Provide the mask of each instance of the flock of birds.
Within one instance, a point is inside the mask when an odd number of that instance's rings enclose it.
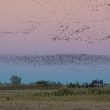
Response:
[[[0,56],[0,64],[12,64],[16,65],[14,64],[23,65],[32,65],[39,66],[46,65],[44,66],[64,65],[87,65],[85,66],[94,65],[110,65],[110,56],[95,55],[83,54],[59,54],[55,55],[46,55],[40,56],[34,55],[28,56],[24,55],[26,56],[9,55]]]
[[[17,27],[20,27],[12,31],[7,31],[3,30],[5,31],[0,31],[0,35],[4,36],[7,35],[15,35],[22,34],[20,35],[24,34],[22,35],[28,35],[32,33],[38,29],[38,25],[39,26],[42,24],[40,22],[34,21],[27,21],[29,22],[24,22],[19,26]]]
[[[88,25],[81,24],[79,20],[79,22],[80,26],[77,28],[76,29],[72,28],[70,23],[60,22],[58,25],[58,22],[54,21],[55,22],[56,22],[58,27],[56,27],[56,29],[54,33],[52,33],[50,32],[51,37],[53,41],[63,40],[64,41],[71,41],[84,42],[90,44],[92,44],[97,41],[106,41],[110,40],[110,34],[106,34],[99,36],[95,35],[97,36],[91,36],[93,35],[87,36],[83,36],[83,33],[88,33],[88,31],[92,31],[91,32],[93,31],[90,29],[94,28]],[[13,31],[9,31],[5,30],[6,31],[0,31],[0,36],[13,35],[21,34],[26,35],[32,34],[33,32],[37,32],[37,31],[41,26],[43,30],[44,28],[45,22],[47,22],[47,26],[48,25],[50,21],[42,21],[42,20],[38,22],[37,20],[33,21],[34,20],[29,20],[31,21],[28,21],[24,23],[21,24],[24,24],[18,27],[21,27]],[[85,2],[87,2],[89,6],[94,3],[95,4],[94,7],[90,7],[88,8],[91,8],[91,11],[100,11],[100,8],[104,8],[105,7],[109,8],[110,7],[110,3],[109,0],[100,0],[102,1],[98,3],[97,1],[91,0],[85,0]],[[34,3],[38,3],[38,0],[30,0]],[[53,1],[51,0],[47,0],[47,3],[53,3]],[[51,25],[53,25],[56,23],[52,23],[51,21]],[[96,5],[95,3],[96,1]],[[73,24],[74,26],[74,23]]]
[[[106,33],[100,35],[102,36],[93,36],[88,34],[90,31],[92,34],[92,29],[94,28],[95,31],[95,27],[93,27],[84,24],[79,21],[77,22],[73,21],[72,24],[69,22],[57,21],[40,20],[34,19],[35,20],[26,21],[20,24],[19,28],[15,29],[14,31],[10,31],[4,30],[5,31],[0,31],[0,36],[7,36],[18,35],[18,34],[22,35],[26,35],[26,36],[30,35],[35,32],[37,37],[37,33],[39,29],[46,31],[48,30],[50,36],[52,41],[66,41],[71,42],[71,41],[87,43],[88,44],[92,44],[95,42],[110,41],[110,34]],[[9,63],[24,64],[35,65],[33,64],[44,65],[56,65],[73,64],[82,64],[86,65],[94,63],[95,64],[110,64],[110,57],[98,56],[97,55],[95,56],[81,54],[79,55],[62,55],[38,56],[0,56],[0,63]],[[97,1],[95,0],[85,0],[83,1],[88,2],[88,6],[92,5],[91,4],[91,3],[96,2],[96,5],[93,7],[91,7],[90,6],[92,12],[99,11],[100,11],[100,8],[104,8],[105,7],[110,8],[110,4],[109,0],[100,0],[104,2],[99,2],[99,5]],[[45,27],[47,27],[50,25],[54,27],[52,32],[50,32],[48,28],[46,30]],[[37,0],[30,0],[34,2],[32,3],[39,1]],[[53,2],[53,0],[47,0],[47,2]],[[88,35],[85,38],[84,33],[86,36],[86,32]],[[72,26],[74,25],[79,25],[76,27]],[[55,6],[55,2],[54,0],[54,4]],[[110,20],[110,18],[107,19]],[[103,21],[104,20],[100,21],[103,22]]]
[[[54,34],[53,35],[52,40],[55,41],[59,40],[72,41],[72,40],[80,42],[85,42],[91,44],[95,42],[96,41],[100,41],[98,42],[102,41],[106,41],[110,40],[110,33],[109,35],[99,36],[101,37],[95,36],[91,37],[91,35],[84,37],[86,36],[81,36],[82,33],[86,32],[87,34],[87,31],[91,31],[91,27],[84,25],[80,27],[78,28],[80,29],[77,29],[73,30],[75,29],[70,29],[69,27],[69,23],[65,24],[63,24],[59,25],[59,27],[56,33]]]
[[[97,42],[105,41],[109,41],[110,39],[110,34],[107,33],[107,34],[102,31],[100,35],[100,36],[95,35],[91,35],[89,34],[89,35],[85,37],[85,36],[82,34],[86,32],[87,33],[88,33],[91,31],[92,34],[92,29],[96,27],[91,27],[88,25],[83,25],[81,26],[77,29],[72,29],[69,23],[62,23],[61,25],[60,23],[57,31],[55,34],[53,34],[52,40],[55,41],[61,40],[62,42],[62,40],[67,41],[71,41],[84,42],[88,44],[94,44],[92,43],[99,41]],[[86,0],[87,3],[88,1],[88,9],[91,9],[91,12],[99,12],[100,10],[105,8],[110,9],[110,1],[108,0],[100,0],[99,3],[97,1],[93,0]],[[99,20],[98,22],[106,22],[106,20],[109,20],[110,23],[110,19],[108,15],[108,18],[105,19],[105,21],[103,20]],[[78,22],[77,23],[77,24],[80,23],[81,25],[80,21]],[[96,21],[91,21],[94,22]],[[96,5],[93,5],[94,4]]]

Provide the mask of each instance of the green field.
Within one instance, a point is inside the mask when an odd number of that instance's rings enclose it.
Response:
[[[1,90],[0,93],[0,110],[109,110],[110,108],[110,88],[75,88],[71,89],[65,88],[67,89],[53,90]]]

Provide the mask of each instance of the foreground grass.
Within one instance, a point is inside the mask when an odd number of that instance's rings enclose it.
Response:
[[[46,101],[38,102],[40,101],[11,101],[7,102],[0,102],[0,110],[109,110],[110,108],[110,104],[106,102],[97,102],[97,103],[92,101],[86,102],[88,101],[81,102],[83,101],[73,102],[75,101],[69,102],[64,102],[66,101],[60,102],[62,101],[56,101],[58,102],[54,101],[50,102]]]
[[[6,90],[0,91],[0,110],[109,110],[110,108],[110,93],[108,88],[106,89],[79,89],[75,88],[77,89],[73,89],[67,90],[67,89],[55,91],[51,90],[46,91],[30,90],[16,90],[12,91]]]

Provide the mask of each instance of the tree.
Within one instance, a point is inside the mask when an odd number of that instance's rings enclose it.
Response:
[[[48,85],[48,81],[42,80],[41,81],[37,81],[36,84],[39,85],[47,86]]]
[[[21,83],[21,77],[17,76],[18,75],[13,75],[13,77],[12,75],[10,79],[11,83],[11,84],[16,85],[20,85]]]

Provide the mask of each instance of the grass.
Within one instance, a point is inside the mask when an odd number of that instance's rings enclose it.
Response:
[[[73,88],[75,89],[70,89],[52,90],[4,90],[0,91],[0,110],[109,110],[110,108],[110,88],[91,88],[87,89],[79,88]]]
[[[88,102],[84,101],[85,102],[80,101],[76,102],[72,101],[73,102],[68,102],[62,101],[64,102],[58,101],[57,102],[55,101],[50,102],[46,101],[41,101],[43,102],[35,101],[16,101],[12,102],[14,101],[11,101],[7,102],[1,102],[0,105],[0,109],[3,110],[109,110],[110,106],[110,104],[106,102],[90,102],[92,101]]]

